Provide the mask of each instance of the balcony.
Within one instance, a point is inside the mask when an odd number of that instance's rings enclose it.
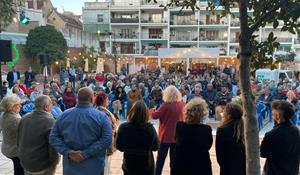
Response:
[[[283,43],[292,43],[292,36],[288,38],[279,38],[279,36],[276,40],[276,42]],[[264,37],[263,36],[262,41],[266,41],[268,39]],[[275,35],[276,37],[276,34]]]
[[[193,19],[192,20],[180,21],[170,20],[170,25],[198,25],[197,20]]]
[[[137,18],[112,18],[111,21],[111,23],[139,23],[139,19]]]
[[[239,39],[235,38],[231,38],[230,41],[232,43],[239,43]]]
[[[115,54],[119,55],[120,54],[139,54],[139,50],[137,49],[121,49],[113,47],[112,49],[112,53]]]
[[[158,6],[162,4],[165,5],[167,2],[167,0],[157,0],[157,3],[156,3],[152,0],[150,2],[147,0],[143,0],[142,2],[141,0],[141,5],[154,5]]]
[[[226,25],[229,23],[226,21],[217,21],[213,20],[209,21],[204,20],[200,20],[199,23],[201,25]]]
[[[171,35],[170,37],[170,41],[197,41],[198,39],[196,35],[191,36],[185,35]]]
[[[119,32],[115,31],[114,33],[113,31],[113,34],[112,38],[115,39],[138,39],[139,37],[138,32],[126,33]]]
[[[150,18],[146,19],[147,18],[141,18],[141,23],[167,23],[167,19],[161,18],[163,19],[158,19],[154,20]]]
[[[234,20],[232,21],[231,22],[231,26],[234,27],[240,27],[240,22],[238,20]]]
[[[169,37],[167,35],[162,33],[160,34],[153,34],[146,32],[144,33],[143,31],[142,35],[142,39],[166,39]]]

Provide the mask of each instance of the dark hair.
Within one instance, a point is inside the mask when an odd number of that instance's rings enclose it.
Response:
[[[146,105],[143,101],[139,100],[134,103],[128,114],[128,120],[130,123],[134,123],[142,125],[147,123],[149,120],[149,118],[148,109]]]
[[[244,143],[244,131],[242,115],[243,117],[243,111],[242,107],[238,104],[234,103],[229,103],[225,106],[224,110],[227,115],[228,115],[229,119],[226,121],[224,121],[223,125],[220,127],[223,127],[229,123],[233,123],[234,127],[234,134],[237,138],[237,141],[240,141]]]
[[[108,96],[105,92],[101,91],[97,93],[95,98],[94,102],[96,106],[102,106],[106,98],[107,100],[108,98]]]
[[[293,117],[295,113],[295,109],[294,105],[289,102],[288,102],[284,100],[275,100],[277,101],[273,101],[271,106],[272,108],[273,109],[278,110],[281,115],[285,120],[289,120]]]

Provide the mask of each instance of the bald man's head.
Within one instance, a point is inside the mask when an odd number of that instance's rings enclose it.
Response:
[[[81,104],[89,104],[93,102],[94,94],[92,89],[88,87],[84,87],[80,89],[78,93],[78,103]]]

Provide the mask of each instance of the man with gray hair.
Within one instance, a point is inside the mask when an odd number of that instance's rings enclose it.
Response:
[[[35,103],[35,110],[30,113],[25,115],[21,120],[18,130],[18,154],[20,159],[26,175],[54,175],[56,166],[59,160],[58,154],[55,150],[49,143],[49,135],[52,127],[55,121],[51,113],[52,105],[51,99],[47,96],[43,95],[36,98]]]
[[[59,153],[63,155],[63,175],[80,175],[84,174],[91,175],[97,175],[101,174],[104,168],[104,162],[106,154],[106,151],[111,144],[112,140],[112,131],[111,124],[106,114],[94,108],[92,104],[93,103],[94,93],[89,87],[84,87],[79,90],[77,100],[78,98],[78,103],[75,107],[65,111],[56,122],[50,134],[50,142]]]

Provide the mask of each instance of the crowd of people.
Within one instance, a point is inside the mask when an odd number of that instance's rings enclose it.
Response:
[[[144,71],[129,75],[124,71],[118,75],[110,73],[102,74],[84,74],[81,68],[76,69],[72,64],[70,69],[61,71],[59,81],[54,80],[41,86],[32,76],[26,85],[20,83],[20,74],[14,68],[3,87],[6,96],[2,100],[0,106],[3,113],[1,124],[3,134],[2,153],[13,161],[15,174],[46,175],[54,173],[61,154],[63,158],[63,173],[69,175],[84,174],[108,174],[111,156],[117,150],[124,152],[122,168],[125,175],[161,175],[166,157],[169,151],[171,175],[196,174],[212,175],[212,170],[209,152],[213,144],[212,128],[204,122],[209,117],[222,122],[221,126],[217,129],[216,142],[216,153],[221,175],[246,174],[246,164],[243,125],[243,111],[237,99],[240,94],[236,70],[232,67],[221,68],[217,67],[212,68],[204,67],[195,70],[191,70],[188,76],[179,72],[165,73],[161,72],[159,67],[154,71]],[[252,88],[256,99],[267,107],[265,112],[271,111],[275,125],[273,129],[266,134],[261,144],[261,156],[267,159],[265,164],[264,171],[266,175],[280,174],[285,175],[297,175],[299,171],[300,149],[300,135],[299,128],[293,123],[298,106],[298,81],[290,82],[283,80],[277,84],[273,82],[260,82],[252,78]],[[149,121],[150,119],[159,120],[158,133]],[[158,151],[156,162],[154,160],[153,151]],[[120,119],[127,119],[123,124]]]

